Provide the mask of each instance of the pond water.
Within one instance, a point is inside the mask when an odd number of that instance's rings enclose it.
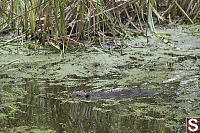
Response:
[[[14,44],[6,45],[1,47],[0,66],[0,131],[5,132],[57,132],[80,133],[96,132],[111,133],[123,133],[164,132],[185,132],[185,117],[200,117],[200,90],[199,86],[200,82],[200,26],[196,25],[190,25],[188,26],[175,26],[167,28],[157,28],[158,32],[170,33],[172,36],[167,36],[168,40],[163,43],[160,38],[156,38],[155,36],[149,35],[149,43],[147,46],[145,37],[138,37],[130,41],[124,41],[123,55],[121,50],[112,49],[90,48],[86,51],[72,52],[68,52],[63,59],[58,54],[44,50],[38,47],[38,50],[30,50],[28,47],[30,42],[25,42],[19,41]],[[69,98],[73,92],[84,90],[89,93],[110,91],[115,90],[127,90],[141,89],[150,89],[159,93],[153,96],[115,99],[82,100]],[[0,38],[1,43],[6,38]]]

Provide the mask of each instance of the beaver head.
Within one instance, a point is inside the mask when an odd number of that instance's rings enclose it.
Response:
[[[84,99],[89,99],[90,95],[85,92],[81,91],[77,92],[72,93],[71,97],[73,98]]]

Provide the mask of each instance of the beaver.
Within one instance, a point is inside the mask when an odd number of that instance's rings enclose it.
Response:
[[[138,97],[151,96],[159,93],[153,90],[147,89],[149,90],[140,89],[136,89],[138,90],[128,90],[116,91],[102,92],[88,93],[81,91],[72,93],[71,98],[83,99],[84,100],[90,100],[107,99],[119,99],[123,98]]]

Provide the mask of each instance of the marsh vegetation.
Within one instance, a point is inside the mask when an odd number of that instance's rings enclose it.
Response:
[[[199,91],[200,77],[200,27],[199,22],[200,4],[199,0],[95,0],[0,0],[0,109],[0,131],[5,132],[67,132],[71,133],[80,132],[173,132],[185,132],[185,118],[188,117],[200,116],[200,95]],[[92,100],[88,99],[75,99],[70,96],[79,91],[83,91],[94,96],[101,96]],[[150,92],[153,94],[146,97],[131,94],[128,92],[138,92]],[[124,95],[119,98],[120,93]],[[157,95],[153,95],[155,91]]]
[[[9,1],[0,0],[0,6],[1,15],[0,24],[0,34],[13,32],[16,36],[6,43],[24,38],[34,40],[44,45],[49,45],[64,52],[67,49],[74,49],[88,47],[95,44],[99,45],[103,45],[107,43],[112,43],[116,44],[116,41],[123,39],[132,39],[139,35],[146,35],[147,29],[150,29],[150,31],[160,37],[162,37],[162,34],[156,33],[154,24],[164,24],[182,22],[190,23],[192,24],[199,21],[200,6],[199,1],[187,0],[115,0],[54,0],[7,0]]]

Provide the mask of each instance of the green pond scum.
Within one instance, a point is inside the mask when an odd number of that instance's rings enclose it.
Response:
[[[146,39],[140,36],[132,40],[123,41],[124,44],[123,55],[120,51],[97,47],[91,47],[83,51],[66,53],[64,58],[61,58],[59,54],[43,48],[39,48],[35,50],[23,46],[18,42],[1,47],[0,54],[0,132],[9,132],[52,133],[56,132],[71,133],[92,133],[96,132],[109,133],[137,133],[154,132],[158,133],[185,132],[185,117],[200,117],[200,39],[199,25],[188,25],[176,26],[170,27],[156,27],[157,33],[167,33],[162,35],[169,38],[165,43],[159,38],[149,34],[149,45],[146,45]],[[155,95],[144,97],[127,97],[116,99],[107,99],[83,100],[71,97],[71,94],[78,91],[84,91],[91,94],[101,92],[106,92],[130,90],[135,90],[137,89],[150,89],[159,93]]]

